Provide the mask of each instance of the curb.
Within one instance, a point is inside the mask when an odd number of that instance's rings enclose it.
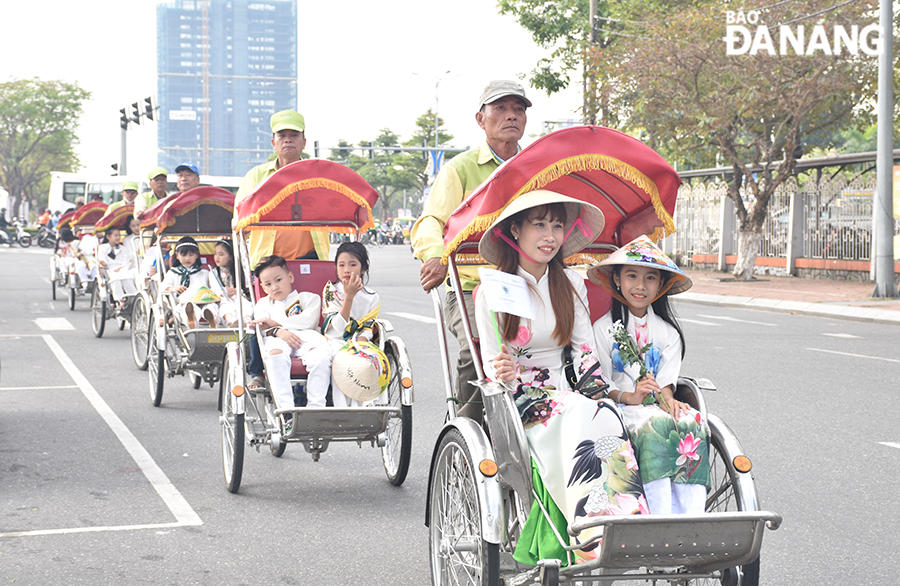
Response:
[[[891,325],[900,325],[900,311],[863,307],[841,304],[814,303],[810,302],[781,300],[753,297],[719,295],[687,292],[678,295],[676,299],[697,304],[746,309],[751,309],[848,320]]]

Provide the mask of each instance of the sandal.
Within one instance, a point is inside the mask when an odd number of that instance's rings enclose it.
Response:
[[[250,379],[248,386],[248,390],[253,391],[257,391],[262,390],[265,386],[265,381],[264,377],[260,376],[255,376]]]

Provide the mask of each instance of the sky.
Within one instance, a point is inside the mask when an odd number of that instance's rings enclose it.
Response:
[[[308,153],[312,154],[313,141],[319,140],[321,147],[336,146],[340,138],[353,143],[375,139],[382,128],[389,128],[406,141],[414,132],[416,119],[435,104],[435,85],[438,79],[438,111],[456,147],[476,146],[485,136],[475,123],[476,102],[487,82],[493,79],[518,79],[550,52],[538,47],[512,16],[500,16],[494,0],[457,0],[449,4],[419,0],[343,1],[298,0],[298,110],[306,117]],[[35,6],[27,2],[4,2],[0,11],[5,27],[0,39],[0,81],[35,77],[76,82],[93,95],[85,104],[78,131],[80,142],[77,151],[86,173],[111,174],[111,164],[119,161],[120,146],[119,109],[156,94],[156,0],[94,0],[78,3],[67,0],[38,0],[40,27],[35,28]],[[521,80],[534,107],[530,108],[523,146],[540,134],[543,122],[575,119],[582,100],[578,85],[552,97],[527,85],[527,79]],[[127,135],[128,175],[137,175],[156,166],[157,123],[143,120],[140,126],[131,125]]]

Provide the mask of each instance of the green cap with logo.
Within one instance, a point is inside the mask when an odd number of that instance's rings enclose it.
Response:
[[[156,167],[150,171],[148,175],[148,179],[152,180],[156,178],[157,176],[161,175],[168,176],[168,172],[165,168],[161,167]]]
[[[131,190],[137,192],[138,190],[138,186],[137,182],[133,181],[127,181],[123,183],[122,189],[123,193],[125,191]]]
[[[292,110],[283,110],[272,115],[270,119],[271,130],[274,133],[287,129],[303,132],[305,131],[305,122],[303,116],[297,112]]]

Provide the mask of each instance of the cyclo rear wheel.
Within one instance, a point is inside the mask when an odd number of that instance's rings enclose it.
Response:
[[[459,431],[451,428],[442,438],[432,465],[432,480],[428,501],[430,524],[429,535],[430,562],[432,573],[432,584],[436,586],[462,585],[479,586],[496,586],[499,582],[499,545],[487,542],[482,538],[480,506],[476,485],[475,466],[470,451]]]

